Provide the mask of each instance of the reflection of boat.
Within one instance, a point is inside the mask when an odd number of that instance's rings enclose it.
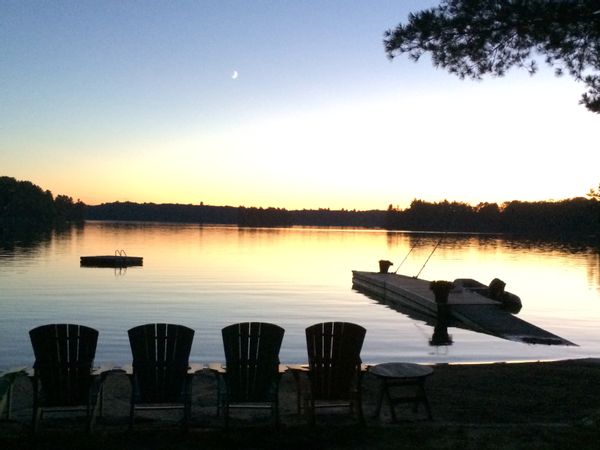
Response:
[[[448,296],[448,302],[451,318],[460,321],[466,328],[510,340],[531,343],[553,345],[577,345],[516,317],[506,310],[500,302],[484,296],[466,287],[452,290]],[[430,282],[425,280],[391,273],[380,273],[353,271],[353,287],[362,292],[366,292],[386,302],[396,303],[433,319],[437,317],[438,307],[433,293],[430,288]]]
[[[127,256],[123,250],[117,250],[114,255],[90,256],[80,256],[80,265],[84,267],[99,267],[122,268],[133,266],[143,266],[143,257],[131,256]]]
[[[452,345],[452,337],[448,333],[448,326],[470,330],[465,324],[452,317],[447,306],[440,308],[439,305],[435,317],[431,315],[418,312],[414,309],[405,306],[401,303],[392,301],[387,301],[382,297],[373,294],[368,290],[361,287],[355,283],[352,288],[369,298],[414,320],[420,321],[433,328],[433,334],[429,340],[430,346],[445,346]]]

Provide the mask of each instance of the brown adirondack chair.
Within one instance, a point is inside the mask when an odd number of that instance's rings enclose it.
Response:
[[[361,363],[360,354],[366,331],[363,327],[352,323],[340,322],[328,322],[312,325],[306,329],[306,334],[308,357],[308,375],[310,390],[304,398],[305,410],[311,424],[315,424],[315,409],[320,408],[349,407],[351,412],[355,412],[360,422],[364,422],[361,394]]]
[[[246,322],[231,325],[222,329],[222,333],[226,362],[225,368],[217,368],[219,380],[217,415],[223,408],[224,412],[225,428],[229,423],[230,409],[236,408],[270,409],[276,425],[279,425],[278,396],[279,383],[282,372],[279,368],[279,353],[285,329],[273,324],[256,322]]]
[[[32,425],[36,433],[44,413],[74,411],[86,411],[87,423],[88,431],[92,432],[98,408],[102,409],[102,378],[92,371],[99,331],[85,326],[70,324],[50,324],[35,328],[29,331],[35,358],[33,378],[33,412]]]
[[[189,370],[189,358],[194,334],[194,330],[181,325],[159,323],[141,325],[128,330],[129,339],[133,358],[131,378],[132,392],[130,406],[130,429],[134,424],[135,410],[182,409],[184,414],[183,421],[184,428],[188,427],[191,411],[191,389],[193,373]]]

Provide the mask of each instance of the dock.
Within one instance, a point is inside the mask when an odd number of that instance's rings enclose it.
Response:
[[[80,266],[85,267],[99,267],[120,268],[124,268],[132,266],[143,266],[143,257],[115,255],[103,255],[101,256],[80,256]]]
[[[452,317],[462,323],[465,327],[474,331],[488,334],[509,340],[531,344],[560,345],[575,346],[576,344],[521,319],[503,309],[501,303],[465,289],[450,292],[448,299],[449,310]],[[413,310],[418,313],[436,319],[438,310],[434,295],[429,286],[430,282],[426,280],[392,273],[379,273],[359,271],[353,271],[353,287],[359,291],[371,295],[378,299]]]

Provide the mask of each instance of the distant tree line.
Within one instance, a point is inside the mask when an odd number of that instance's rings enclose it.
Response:
[[[590,199],[580,197],[559,201],[544,201],[534,202],[512,201],[499,205],[495,203],[481,203],[475,206],[464,203],[443,201],[436,203],[414,200],[408,208],[403,210],[390,206],[387,211],[385,229],[393,229],[431,231],[475,232],[546,234],[561,233],[600,233],[600,201],[590,195]]]
[[[59,223],[70,221],[82,221],[84,217],[84,205],[81,201],[73,202],[72,198],[65,195],[57,195],[55,198],[49,190],[45,191],[38,186],[28,181],[19,181],[14,178],[0,175],[0,231],[4,231],[16,229],[41,229],[50,227]]]
[[[85,218],[89,220],[147,221],[194,223],[237,224],[238,208],[227,206],[214,206],[182,204],[164,204],[124,202],[114,202],[93,206],[85,205]]]
[[[391,204],[386,211],[380,210],[365,211],[320,209],[316,210],[289,210],[281,208],[259,208],[219,206],[118,202],[85,207],[85,218],[96,220],[153,221],[188,222],[205,224],[228,224],[249,227],[325,226],[380,228],[391,230],[514,233],[596,233],[600,231],[600,201],[591,195],[589,199],[577,198],[559,201],[526,202],[512,201],[499,205],[495,203],[481,203],[475,206],[460,202],[429,202],[415,199],[407,209],[394,208]]]
[[[64,195],[53,195],[30,182],[2,176],[0,180],[0,231],[17,228],[40,229],[60,223],[86,220],[151,221],[233,225],[251,227],[324,226],[379,228],[393,230],[548,234],[600,234],[600,187],[590,190],[587,198],[580,197],[559,201],[526,202],[514,201],[502,203],[481,203],[475,206],[460,202],[428,202],[416,199],[405,209],[390,205],[387,210],[372,210],[368,211],[319,209],[315,210],[289,210],[282,208],[266,208],[198,205],[116,202],[90,206]]]
[[[308,210],[289,210],[282,208],[268,208],[197,205],[144,203],[122,202],[115,202],[85,207],[85,218],[91,220],[153,221],[185,222],[207,224],[225,224],[249,227],[286,227],[295,225],[306,226],[333,226],[376,227],[381,228],[385,222],[386,212],[381,210],[365,211],[333,210],[328,209]]]

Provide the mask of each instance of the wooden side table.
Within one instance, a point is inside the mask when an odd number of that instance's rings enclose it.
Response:
[[[431,367],[411,363],[393,362],[376,365],[370,368],[368,372],[380,379],[381,384],[376,406],[375,417],[379,417],[384,397],[387,399],[390,409],[390,413],[393,421],[396,421],[395,405],[401,403],[413,403],[415,413],[420,403],[424,404],[429,419],[432,419],[431,409],[425,391],[425,380],[434,372]],[[407,395],[392,397],[390,390],[391,388],[401,386],[413,386],[415,390],[413,395]]]

